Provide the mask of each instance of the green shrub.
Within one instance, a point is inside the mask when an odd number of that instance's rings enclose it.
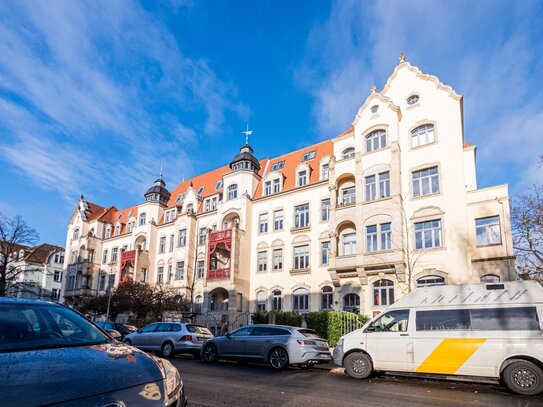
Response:
[[[328,332],[330,311],[319,311],[317,312],[312,312],[308,313],[306,317],[307,327],[316,331],[319,336],[325,339],[328,339]]]
[[[268,322],[268,312],[266,311],[259,311],[252,314],[252,320],[254,324],[267,324]]]
[[[279,325],[300,326],[302,322],[301,315],[295,312],[290,311],[288,312],[276,312],[276,317],[275,324]]]

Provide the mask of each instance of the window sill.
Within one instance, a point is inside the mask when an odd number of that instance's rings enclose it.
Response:
[[[367,200],[363,202],[364,205],[368,205],[369,204],[382,202],[388,200],[392,198],[392,196],[390,195],[388,196],[382,197],[371,200]]]
[[[292,228],[290,229],[291,233],[299,233],[306,232],[311,230],[311,226],[310,225],[308,226],[300,227],[296,228]]]
[[[283,270],[283,268],[279,268],[281,269],[273,269],[272,272],[282,272]]]
[[[298,275],[309,274],[311,273],[311,269],[307,268],[305,269],[292,269],[289,271],[291,275]]]
[[[345,208],[349,208],[354,207],[356,206],[356,202],[352,202],[354,203],[340,204],[336,205],[336,210],[342,209]]]
[[[479,249],[479,248],[492,247],[502,246],[504,244],[501,242],[499,243],[493,243],[481,245],[476,245],[476,248]]]
[[[440,191],[438,192],[432,193],[424,195],[414,196],[412,196],[412,200],[422,200],[420,199],[435,197],[443,195],[442,191]]]
[[[366,151],[362,153],[362,156],[364,156],[379,152],[389,150],[392,148],[390,147],[392,146],[388,145],[387,146],[377,149],[370,151]]]

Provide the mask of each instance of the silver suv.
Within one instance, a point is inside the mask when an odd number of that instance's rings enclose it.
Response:
[[[190,353],[196,357],[200,357],[200,352],[203,342],[214,337],[207,328],[196,324],[173,322],[156,322],[148,325],[126,336],[123,342],[129,345],[132,345],[142,350],[149,351],[160,351],[163,357],[172,357],[177,353]]]
[[[206,342],[202,350],[202,356],[205,361],[210,363],[223,359],[248,360],[267,362],[276,370],[285,369],[288,365],[299,365],[303,367],[308,367],[318,363],[325,363],[331,361],[331,353],[327,342],[310,329],[289,326],[269,325],[250,325],[238,329],[224,336],[216,337]]]

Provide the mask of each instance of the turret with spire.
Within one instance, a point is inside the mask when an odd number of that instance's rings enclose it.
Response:
[[[241,147],[240,151],[232,160],[229,165],[233,171],[244,170],[249,170],[258,173],[261,167],[259,162],[253,154],[253,150],[249,143],[249,137],[252,133],[247,124],[247,131],[242,132],[245,136],[245,144]]]
[[[161,164],[161,168],[159,177],[154,181],[154,185],[148,189],[144,196],[147,202],[158,202],[163,205],[167,205],[167,203],[171,196],[170,192],[166,188],[166,184],[163,178],[163,169]]]

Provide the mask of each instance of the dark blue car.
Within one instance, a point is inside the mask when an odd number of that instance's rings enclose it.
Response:
[[[43,301],[0,298],[0,402],[2,406],[39,406],[44,405],[67,406],[184,406],[186,402],[182,381],[176,368],[168,361],[152,356],[114,340],[105,332],[71,309],[62,305]]]

